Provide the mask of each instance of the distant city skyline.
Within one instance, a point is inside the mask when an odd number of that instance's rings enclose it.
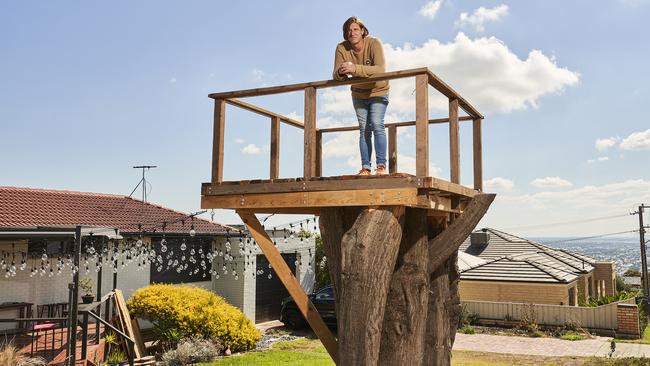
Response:
[[[64,3],[0,1],[0,132],[0,185],[96,192],[128,195],[142,176],[134,165],[158,165],[146,175],[151,185],[148,201],[190,213],[200,209],[200,183],[210,181],[213,105],[208,93],[327,79],[331,77],[335,45],[342,40],[341,25],[348,16],[358,15],[383,43],[389,71],[426,66],[483,112],[483,155],[485,190],[499,194],[479,227],[487,226],[530,237],[589,236],[638,229],[638,217],[628,215],[642,203],[650,204],[650,123],[642,109],[650,98],[650,78],[646,71],[650,56],[650,43],[641,27],[650,11],[650,0],[612,0],[603,2],[425,1],[356,1],[317,3],[256,1],[227,5],[206,1],[118,1],[107,3],[68,2]],[[267,178],[270,122],[256,115],[227,108],[225,180]],[[324,139],[324,175],[354,174],[360,165],[355,133],[340,133]],[[347,87],[318,92],[318,127],[356,124]],[[281,177],[302,175],[302,139],[297,129],[282,128]],[[413,80],[391,83],[387,122],[413,119]],[[449,180],[448,133],[444,127],[431,126],[431,175]],[[252,98],[251,102],[301,120],[303,99],[296,93],[287,96]],[[414,172],[414,132],[406,128],[398,137],[400,171]],[[471,129],[461,127],[461,183],[472,185]],[[430,117],[446,116],[445,101],[431,93]],[[216,210],[215,220],[230,225],[241,221],[233,211]],[[272,226],[299,218],[279,215],[268,220]]]

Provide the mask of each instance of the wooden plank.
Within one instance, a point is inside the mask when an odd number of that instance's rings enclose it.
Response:
[[[459,138],[458,108],[458,99],[450,99],[449,104],[449,119],[450,117],[449,130],[450,158],[450,179],[452,183],[460,183],[460,161]]]
[[[428,81],[430,85],[431,85],[444,95],[450,99],[458,99],[460,105],[467,114],[476,119],[483,119],[484,117],[467,101],[463,98],[452,88],[429,70],[427,68]]]
[[[131,318],[131,324],[133,332],[135,343],[135,348],[139,350],[140,355],[139,360],[144,362],[143,358],[148,359],[153,356],[146,357],[146,348],[142,338],[140,329],[139,324],[137,318]]]
[[[202,196],[201,203],[202,208],[258,209],[267,208],[294,208],[305,207],[309,208],[320,207],[355,206],[382,206],[393,205],[416,206],[420,204],[417,197],[418,193],[416,188],[394,188],[379,190],[362,190],[302,192],[263,194],[230,195],[216,196]]]
[[[114,289],[115,295],[116,305],[120,314],[120,318],[125,326],[124,333],[134,340],[137,339],[135,335],[130,316],[125,300],[122,293],[120,289]],[[137,359],[146,355],[142,353],[144,349],[140,349],[138,344],[136,340],[134,348],[134,358]]]
[[[271,131],[270,154],[270,179],[277,179],[279,176],[280,147],[280,118],[277,116],[273,116],[271,123]]]
[[[301,122],[283,115],[270,111],[242,101],[237,99],[225,99],[226,103],[236,106],[264,116],[271,117],[279,117],[280,121],[299,128],[304,128],[304,124]]]
[[[432,189],[466,197],[473,197],[477,194],[475,190],[437,178],[431,177],[397,176],[391,175],[389,176],[372,176],[364,177],[354,176],[332,177],[321,177],[316,180],[307,181],[301,180],[282,179],[278,182],[267,180],[263,180],[252,182],[243,181],[225,182],[219,184],[203,183],[201,193],[206,196],[219,195],[265,193],[322,191],[330,191],[334,193],[339,190],[404,188],[410,188]]]
[[[415,100],[416,114],[416,176],[429,176],[429,160],[428,155],[429,151],[428,130],[428,82],[427,75],[418,75],[416,78],[416,96]]]
[[[389,172],[390,174],[397,173],[397,127],[393,125],[388,127],[388,158]]]
[[[244,212],[240,212],[239,215],[254,239],[274,269],[276,274],[290,294],[304,317],[323,344],[326,349],[333,360],[337,360],[337,340],[325,324],[317,310],[295,277],[259,221],[253,213]]]
[[[223,99],[215,99],[214,118],[213,144],[212,165],[212,182],[215,183],[223,181],[223,164],[224,142],[225,116],[225,103]]]
[[[358,124],[354,126],[337,127],[317,129],[320,132],[326,133],[339,132],[345,132],[359,130]],[[415,126],[417,121],[405,121],[403,122],[384,123],[386,128],[390,128],[391,126],[400,127]],[[448,123],[450,118],[438,118],[436,119],[429,119],[429,124],[435,124]],[[473,121],[474,119],[469,116],[460,116],[458,121]]]
[[[322,146],[323,148],[322,141],[322,132],[321,132],[317,130],[316,135],[316,160],[315,165],[316,163],[315,173],[317,177],[323,176],[322,175],[322,161],[323,163],[322,154],[323,151]]]
[[[249,89],[216,93],[212,93],[207,96],[213,99],[225,99],[276,94],[292,92],[303,90],[310,87],[317,88],[324,88],[363,83],[367,83],[393,79],[405,78],[427,73],[428,68],[417,68],[405,70],[395,71],[372,76],[367,78],[354,78],[347,80],[340,81],[334,80],[325,80],[287,85]]]
[[[473,157],[474,185],[474,189],[478,191],[483,191],[482,150],[482,119],[475,119],[473,122]]]
[[[305,90],[304,121],[305,119],[304,136],[304,177],[306,180],[316,176],[315,172],[316,168],[315,166],[316,142],[316,89],[312,87],[307,87]]]

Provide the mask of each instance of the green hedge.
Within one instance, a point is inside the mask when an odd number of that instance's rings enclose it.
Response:
[[[182,286],[155,284],[137,290],[127,304],[131,313],[137,316],[151,321],[155,324],[175,328],[186,336],[199,336],[207,338],[217,338],[230,347],[233,352],[245,351],[254,348],[255,344],[262,336],[249,319],[237,308],[227,303],[224,299],[205,289],[187,286]]]

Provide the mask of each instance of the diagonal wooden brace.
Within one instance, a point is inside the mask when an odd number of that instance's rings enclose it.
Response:
[[[236,211],[239,215],[254,239],[274,269],[277,275],[297,305],[303,316],[307,321],[316,335],[321,341],[333,360],[337,361],[337,340],[326,325],[315,307],[286,263],[259,221],[253,212],[245,211]]]

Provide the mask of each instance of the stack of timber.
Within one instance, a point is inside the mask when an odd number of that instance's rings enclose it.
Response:
[[[134,359],[134,366],[140,366],[155,365],[155,360],[154,356],[146,356],[146,349],[141,336],[139,325],[137,319],[131,317],[122,293],[120,289],[115,289],[114,292],[116,315],[113,322],[116,328],[118,329],[135,341],[135,344],[133,348],[133,353],[131,356],[131,349],[128,345],[126,340],[122,340],[121,345],[126,354],[130,356],[130,358]]]

